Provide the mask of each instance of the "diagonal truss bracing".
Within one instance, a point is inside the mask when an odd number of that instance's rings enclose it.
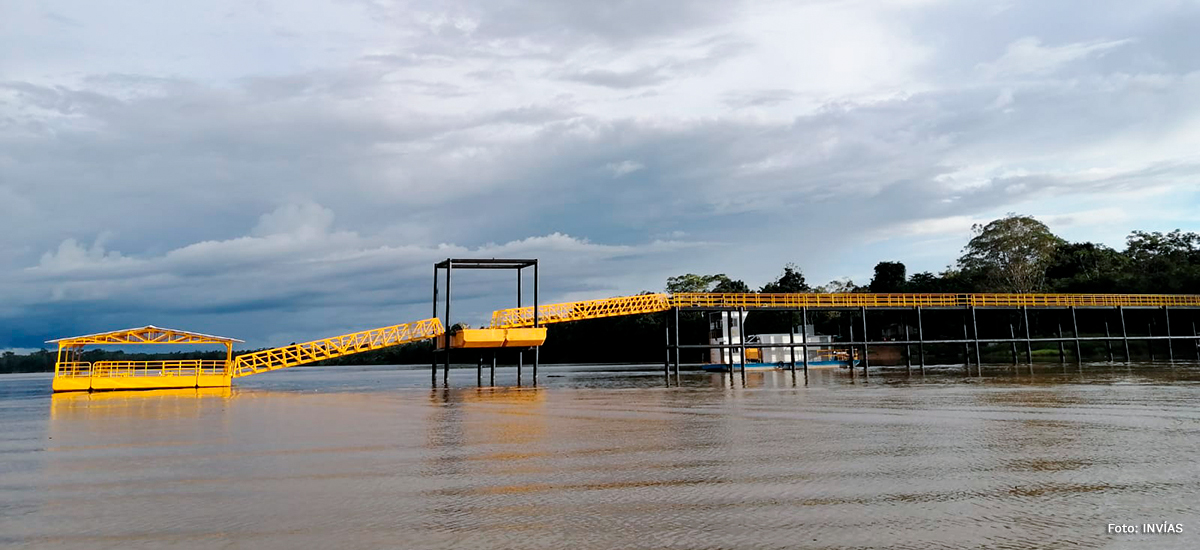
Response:
[[[935,293],[921,294],[893,293],[680,293],[676,294],[651,294],[545,305],[539,307],[539,322],[543,324],[608,317],[659,312],[674,308],[797,308],[801,307],[822,308],[866,307],[872,308],[919,307],[1145,307],[1200,307],[1200,295],[1108,294],[969,294]],[[494,311],[492,318],[492,328],[533,327],[533,307],[524,307]]]
[[[432,318],[414,322],[385,327],[302,343],[239,355],[234,360],[231,373],[235,378],[323,360],[407,343],[436,337],[444,333],[444,327],[439,319]]]
[[[643,294],[641,295],[544,305],[540,306],[538,310],[540,324],[554,323],[578,320],[659,312],[670,309],[669,294]],[[534,325],[533,306],[493,311],[491,328],[509,328],[530,327]]]

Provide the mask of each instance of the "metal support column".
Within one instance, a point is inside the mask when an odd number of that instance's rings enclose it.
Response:
[[[918,345],[919,365],[922,376],[925,374],[925,368],[924,337],[922,313],[922,310],[919,306],[915,309],[917,310]]]
[[[1076,360],[1078,363],[1082,363],[1082,358],[1080,340],[1076,315],[1075,308],[1074,306],[1070,306],[1070,310],[1072,319],[1074,341],[1076,349]]]
[[[1031,336],[1031,332],[1028,315],[1028,306],[1022,306],[1025,334],[1025,340],[1027,351],[1027,362],[1032,367],[1033,362],[1032,357]]]
[[[433,317],[437,319],[438,313],[438,269],[437,264],[433,264]],[[433,385],[438,385],[438,340],[433,338],[433,351],[431,352],[433,365],[432,380]],[[445,335],[449,338],[451,336]]]
[[[494,349],[492,353],[490,372],[490,386],[495,386],[495,374],[497,363],[497,353]]]
[[[1015,329],[1012,323],[1010,321],[1010,332],[1012,363],[1014,366],[1018,364],[1018,354],[1015,335]]]
[[[524,353],[524,347],[517,350],[517,385],[521,387],[522,381],[522,376]],[[522,308],[522,270],[517,268],[517,308]]]
[[[477,385],[482,387],[482,379],[483,357],[481,353],[478,358],[477,367]]]
[[[451,333],[453,325],[451,319],[451,297],[452,295],[451,282],[453,262],[448,258],[446,273],[446,292],[445,315],[446,319],[445,330],[444,368],[443,373],[443,384],[448,386],[448,375],[450,367],[451,355]]]
[[[970,306],[972,322],[972,331],[974,338],[974,342],[976,365],[977,374],[982,377],[982,369],[980,345],[980,340],[978,330],[975,306]]]
[[[1169,309],[1168,305],[1163,307],[1165,322],[1166,334],[1167,338],[1166,342],[1168,345],[1168,356],[1169,362],[1174,362],[1172,333],[1170,323]]]
[[[869,377],[869,350],[868,345],[869,339],[867,325],[867,312],[865,307],[860,307],[861,319],[863,334],[863,372],[865,376]]]
[[[533,264],[534,276],[533,286],[534,292],[533,315],[535,329],[540,327],[539,312],[539,265],[536,259]],[[538,383],[538,370],[540,359],[540,345],[533,347],[533,355],[532,384],[536,387]]]
[[[671,357],[671,349],[670,312],[664,312],[663,317],[663,321],[665,340],[664,348],[665,352],[664,369],[664,375],[667,379],[669,384]]]
[[[674,325],[674,367],[675,375],[678,377],[680,373],[680,346],[679,323],[679,307],[673,308]]]
[[[1109,323],[1106,319],[1105,324],[1105,341],[1108,360],[1110,363],[1114,361],[1114,357],[1112,349],[1111,335]]]
[[[807,305],[802,308],[802,340],[803,366],[804,372],[807,376],[809,365],[808,352],[809,348],[807,344]]]
[[[1060,350],[1060,363],[1065,363],[1065,344],[1063,338],[1063,333],[1061,323],[1058,323],[1057,327],[1058,333],[1058,343]]]
[[[1131,361],[1129,342],[1125,319],[1122,306],[1117,306],[1121,324],[1122,336],[1124,344],[1125,354],[1125,362],[1127,363]]]
[[[732,329],[733,311],[723,311],[719,314],[723,317],[723,322],[725,334],[725,343],[726,347],[721,349],[721,361],[724,365],[727,356],[728,358],[728,369],[730,377],[730,383],[732,387],[734,376],[733,346],[732,339],[733,333]]]
[[[740,356],[740,371],[744,383],[745,377],[746,351],[746,340],[744,324],[746,316],[743,313],[745,308],[739,308],[738,313]]]
[[[793,374],[795,371],[796,363],[796,359],[795,357],[796,353],[795,340],[794,336],[795,328],[793,323],[789,322],[789,340],[790,346],[789,350],[790,366],[790,370]]]

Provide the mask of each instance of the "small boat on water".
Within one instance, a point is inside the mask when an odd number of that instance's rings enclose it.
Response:
[[[847,368],[859,365],[859,354],[857,350],[836,347],[832,336],[817,334],[812,324],[794,328],[792,334],[782,333],[747,335],[745,346],[745,370],[773,370],[790,367],[793,360],[791,344],[796,343],[794,360],[797,366],[803,365],[806,357],[809,368]],[[750,312],[717,312],[709,315],[710,335],[710,344],[736,346],[709,350],[711,364],[701,367],[707,372],[727,372],[731,367],[740,370],[742,361],[741,352],[741,326]],[[807,350],[799,345],[807,343]],[[768,347],[761,344],[773,344]],[[789,345],[775,347],[780,344]]]

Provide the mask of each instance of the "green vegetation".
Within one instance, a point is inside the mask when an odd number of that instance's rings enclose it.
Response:
[[[872,280],[863,287],[849,280],[835,280],[812,289],[799,267],[791,263],[757,292],[952,292],[1192,293],[1200,289],[1200,234],[1176,230],[1168,233],[1135,231],[1128,236],[1125,249],[1119,251],[1094,242],[1070,243],[1052,234],[1046,226],[1031,217],[1012,214],[990,223],[973,227],[973,234],[955,263],[940,273],[922,272],[908,276],[905,264],[897,261],[878,262]],[[645,315],[556,324],[541,353],[542,362],[655,362],[664,360],[662,317]],[[324,364],[386,364],[429,363],[432,346],[428,341],[328,361]],[[689,273],[667,279],[666,292],[752,292],[748,285],[725,274],[706,275]],[[53,370],[54,352],[40,350],[24,356],[8,352],[0,356],[0,372],[31,372]],[[135,354],[97,349],[85,352],[83,360],[153,360],[192,358],[221,359],[223,352],[152,354]],[[748,333],[784,332],[800,323],[799,314],[791,312],[758,312],[747,321]],[[962,313],[931,314],[924,322],[930,339],[962,337]],[[852,323],[845,312],[813,312],[809,320],[818,332],[848,338]],[[871,339],[897,339],[905,321],[900,313],[881,312],[873,315]],[[708,321],[697,313],[683,313],[679,328],[687,342],[706,341]],[[1064,321],[1053,312],[1032,312],[1030,322],[1035,335],[1054,335]],[[989,319],[981,321],[980,333],[1007,335],[1013,326],[1021,326],[1021,319]],[[1158,323],[1153,317],[1131,313],[1131,332],[1144,334]],[[934,358],[961,358],[961,344],[927,349]],[[1103,336],[1105,327],[1080,321],[1081,333]],[[994,346],[984,352],[986,357],[1007,358],[1008,346]],[[1084,347],[1084,356],[1106,353],[1104,344],[1091,343]],[[706,351],[691,351],[684,356],[684,361],[704,361]],[[1057,345],[1052,349],[1035,349],[1034,356],[1058,357]],[[1146,343],[1135,344],[1135,355],[1152,351]],[[513,361],[512,352],[501,353],[501,361]],[[464,352],[459,360],[475,360]]]

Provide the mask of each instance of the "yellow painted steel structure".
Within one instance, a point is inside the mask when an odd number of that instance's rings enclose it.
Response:
[[[229,387],[234,378],[407,343],[437,337],[445,332],[439,319],[432,318],[415,322],[357,332],[335,337],[232,356],[232,344],[240,340],[151,326],[49,341],[60,345],[52,386],[54,392],[150,389]],[[185,360],[169,361],[104,361],[92,363],[78,360],[84,345],[141,345],[146,344],[224,344],[228,355],[224,361]]]
[[[516,348],[541,346],[545,341],[548,330],[544,327],[531,328],[487,329],[461,329],[451,334],[451,348],[460,349],[487,348]],[[444,348],[446,335],[438,336],[437,344],[438,348]]]
[[[58,345],[58,353],[52,385],[53,391],[97,391],[101,390],[190,388],[205,387],[228,387],[231,383],[229,365],[232,358],[232,345],[241,340],[149,325],[142,327],[47,341]],[[91,363],[80,360],[83,347],[90,345],[197,345],[220,344],[226,347],[226,359],[222,361],[185,360],[179,361],[106,361]]]
[[[53,391],[230,387],[231,379],[442,336],[446,330],[437,317],[233,356],[232,345],[242,340],[150,326],[47,341],[58,345]],[[1200,307],[1200,295],[1102,294],[986,294],[764,293],[659,293],[543,305],[539,307],[538,325],[590,319],[661,312],[674,308],[749,309],[793,308],[996,307]],[[533,306],[493,311],[491,329],[466,329],[451,336],[452,348],[540,347],[547,337],[545,326],[534,327]],[[218,343],[226,347],[226,361],[81,361],[81,349],[87,345],[189,345]]]
[[[239,355],[232,361],[231,372],[233,377],[241,377],[352,354],[359,353],[436,337],[444,333],[444,328],[439,318],[430,318],[414,322],[378,328],[339,336]]]
[[[745,308],[750,309],[773,308],[836,308],[857,307],[880,308],[907,307],[1200,307],[1200,295],[1110,294],[967,294],[933,293],[929,294],[839,293],[681,293],[677,294],[649,294],[539,306],[539,321],[544,324],[588,319],[660,312],[675,308]],[[491,324],[492,328],[511,328],[533,326],[533,307],[524,307],[494,311]]]
[[[539,324],[545,324],[598,318],[651,313],[665,311],[671,308],[670,294],[641,294],[639,295],[545,305],[539,306]],[[493,311],[491,328],[509,328],[532,327],[534,323],[533,306]]]

